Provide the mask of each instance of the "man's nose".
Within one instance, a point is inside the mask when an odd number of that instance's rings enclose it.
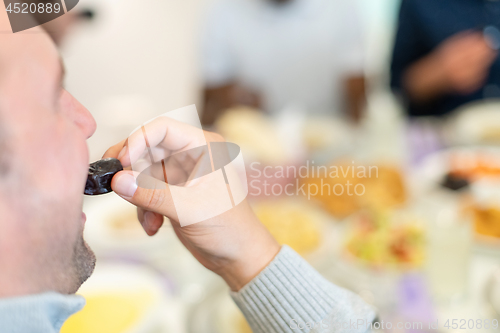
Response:
[[[66,99],[66,101],[62,103],[66,104],[68,112],[70,113],[70,117],[72,118],[76,125],[80,127],[85,134],[86,138],[90,138],[94,134],[96,130],[96,121],[88,110],[75,98],[71,94],[66,91],[64,91],[63,99]]]

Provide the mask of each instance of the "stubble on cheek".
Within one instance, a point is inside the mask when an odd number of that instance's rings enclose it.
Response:
[[[52,290],[67,294],[74,294],[80,287],[90,276],[94,270],[96,259],[93,252],[83,238],[83,231],[84,227],[81,220],[81,205],[77,204],[67,207],[68,202],[74,202],[77,200],[67,200],[66,207],[60,202],[58,206],[62,208],[56,211],[52,210],[50,214],[53,218],[51,227],[45,229],[47,237],[45,241],[48,253],[45,257],[45,263],[49,258],[46,274],[48,278],[52,277]],[[43,251],[39,254],[43,256]]]
[[[90,277],[93,272],[96,263],[96,259],[95,255],[89,246],[81,235],[76,243],[74,248],[73,259],[74,271],[76,276],[74,277],[75,283],[75,289],[73,293],[77,291],[82,284]]]

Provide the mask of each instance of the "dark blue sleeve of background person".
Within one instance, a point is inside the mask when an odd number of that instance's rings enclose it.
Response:
[[[500,97],[500,62],[498,58],[491,68],[488,79],[484,87],[469,95],[451,94],[444,96],[429,103],[419,104],[410,100],[405,90],[402,80],[404,74],[408,67],[431,52],[448,38],[460,32],[468,30],[482,31],[486,26],[493,26],[500,30],[500,1],[488,0],[402,0],[391,65],[391,86],[394,92],[401,97],[410,116],[438,116],[446,114],[466,103],[486,97]]]

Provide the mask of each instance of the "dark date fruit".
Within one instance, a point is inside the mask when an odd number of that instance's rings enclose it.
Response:
[[[462,177],[449,173],[445,176],[445,177],[441,184],[444,187],[449,189],[453,191],[458,191],[465,188],[469,186],[469,181],[466,179]]]
[[[117,159],[112,158],[108,158],[94,162],[89,167],[89,171],[85,189],[84,192],[85,195],[98,195],[107,193],[112,192],[111,186],[111,182],[114,175],[123,169],[121,162]]]

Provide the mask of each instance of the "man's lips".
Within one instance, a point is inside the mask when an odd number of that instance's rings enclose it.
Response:
[[[82,223],[85,224],[87,218],[85,213],[83,211],[81,215],[82,219]]]

